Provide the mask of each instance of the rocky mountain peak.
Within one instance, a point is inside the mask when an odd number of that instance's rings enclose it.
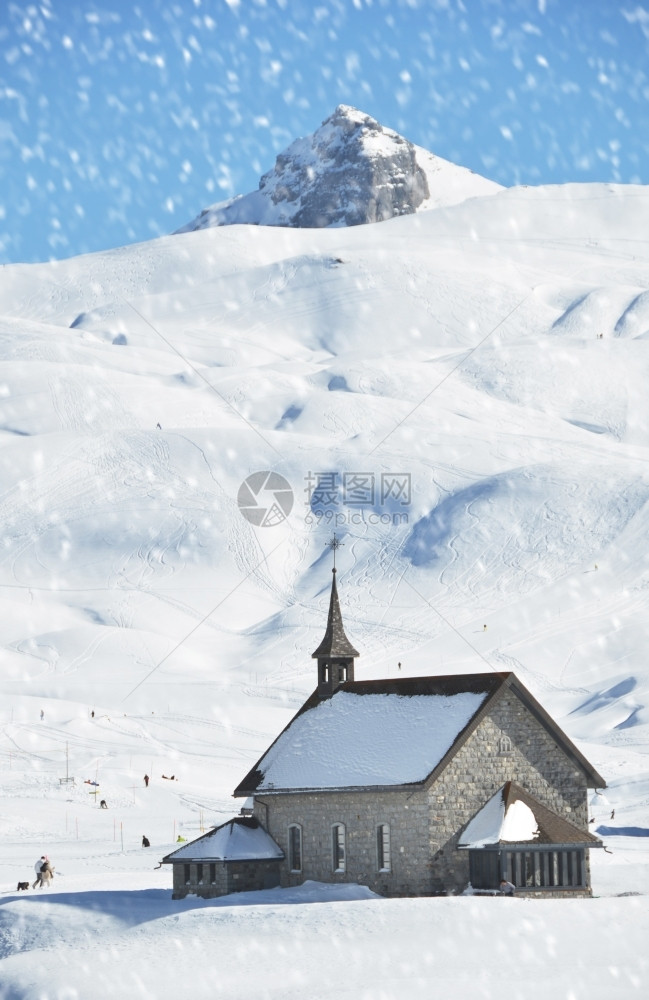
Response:
[[[372,117],[346,105],[340,105],[312,136],[296,141],[277,157],[274,168],[261,178],[260,191],[266,193],[275,206],[284,203],[291,209],[289,225],[306,228],[349,226],[380,221],[400,215],[411,214],[430,196],[425,171],[418,165],[415,147],[395,132],[386,129]]]
[[[496,193],[500,186],[465,169],[447,162],[422,149],[360,110],[341,103],[313,134],[296,140],[277,156],[274,167],[261,177],[258,191],[210,207],[179,232],[237,223],[305,228],[343,227],[377,222],[427,209],[454,204],[476,195]]]

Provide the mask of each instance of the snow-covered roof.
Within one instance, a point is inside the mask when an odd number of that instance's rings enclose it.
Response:
[[[257,860],[281,860],[285,855],[272,838],[256,819],[247,817],[237,817],[210,831],[196,840],[185,844],[165,857],[162,863],[173,863],[179,861],[234,861]]]
[[[413,678],[380,682],[350,682],[341,686],[329,699],[312,696],[236,790],[235,795],[286,790],[392,786],[425,781],[502,680],[503,675],[473,674],[453,677]]]
[[[473,849],[504,844],[539,843],[587,843],[591,846],[601,845],[600,841],[589,832],[581,830],[540,803],[513,782],[507,782],[476,814],[459,837],[458,848]]]

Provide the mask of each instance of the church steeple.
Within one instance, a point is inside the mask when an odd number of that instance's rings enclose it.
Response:
[[[354,657],[360,655],[345,634],[337,591],[336,580],[336,570],[335,565],[332,571],[333,576],[327,625],[323,640],[311,656],[318,660],[318,694],[323,698],[330,697],[339,685],[345,682],[354,680]],[[331,546],[334,551],[340,545],[335,536]]]

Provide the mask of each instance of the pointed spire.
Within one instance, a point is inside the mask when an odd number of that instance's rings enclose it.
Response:
[[[312,653],[312,658],[344,658],[355,657],[359,655],[345,634],[337,591],[336,582],[336,570],[335,567],[332,571],[333,576],[327,625],[324,637],[318,648]]]

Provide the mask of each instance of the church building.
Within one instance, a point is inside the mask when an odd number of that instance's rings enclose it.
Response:
[[[359,883],[384,896],[422,896],[496,890],[502,877],[511,882],[522,896],[590,896],[589,850],[603,845],[588,829],[588,789],[605,787],[604,780],[513,673],[499,672],[355,681],[355,659],[359,656],[343,626],[334,570],[325,636],[313,654],[317,667],[317,688],[233,792],[247,800],[247,816],[240,816],[162,859],[174,867],[174,899],[192,892],[205,896],[274,885],[291,886],[307,881]],[[233,833],[242,842],[234,851]]]

